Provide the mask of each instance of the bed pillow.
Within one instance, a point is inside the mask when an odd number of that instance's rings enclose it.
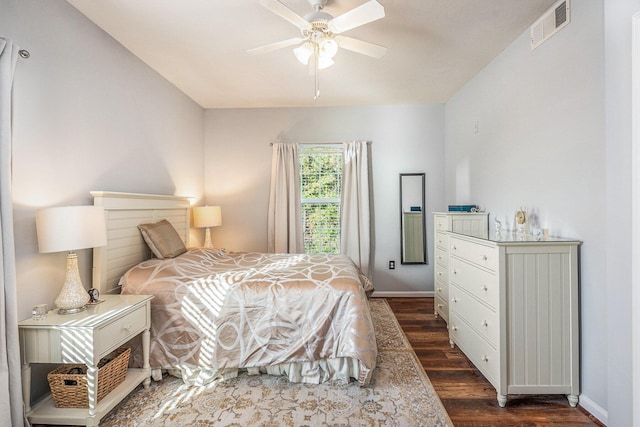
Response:
[[[169,221],[164,220],[155,223],[141,224],[138,227],[144,239],[156,258],[161,259],[172,258],[186,252],[186,248],[184,243],[175,229]]]

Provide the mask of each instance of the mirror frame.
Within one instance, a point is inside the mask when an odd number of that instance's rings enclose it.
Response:
[[[425,194],[425,173],[400,173],[400,193],[399,197],[400,203],[400,254],[401,264],[405,265],[418,264],[427,264],[426,235]],[[403,209],[403,177],[421,177],[421,207],[420,207],[422,215],[422,261],[406,261],[404,248],[405,244],[404,214]]]

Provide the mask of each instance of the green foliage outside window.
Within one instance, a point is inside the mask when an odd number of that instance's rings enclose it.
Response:
[[[340,202],[342,182],[342,167],[343,163],[342,150],[332,147],[316,146],[301,148],[299,152],[300,165],[301,195],[305,253],[340,253]]]

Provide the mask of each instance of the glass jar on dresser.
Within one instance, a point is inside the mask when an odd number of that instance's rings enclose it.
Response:
[[[434,252],[435,256],[434,277],[434,310],[436,317],[441,316],[448,324],[449,320],[449,282],[448,278],[449,260],[449,236],[447,232],[452,232],[484,238],[488,238],[488,213],[484,212],[475,213],[459,212],[434,212]]]

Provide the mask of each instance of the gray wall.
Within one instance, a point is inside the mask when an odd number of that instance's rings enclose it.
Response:
[[[30,317],[30,308],[37,303],[53,304],[64,279],[65,253],[38,254],[34,212],[41,207],[94,203],[89,192],[95,190],[187,195],[199,200],[203,193],[203,109],[197,105],[64,1],[1,0],[0,32],[31,53],[31,59],[20,59],[17,65],[14,84],[14,126],[13,191],[18,279],[18,314],[21,319]],[[86,287],[91,285],[91,250],[78,251],[81,277]]]
[[[433,290],[433,270],[431,261],[428,265],[400,265],[399,172],[426,172],[426,212],[444,209],[444,163],[444,107],[440,105],[399,105],[328,108],[266,109],[235,109],[207,110],[205,116],[205,199],[208,204],[221,204],[223,212],[223,226],[212,230],[213,245],[233,250],[266,251],[267,233],[267,212],[269,196],[271,164],[271,142],[337,142],[355,140],[372,140],[372,151],[375,222],[375,256],[373,277],[377,292],[424,292]],[[433,247],[432,217],[427,215],[428,248]],[[388,260],[396,260],[396,270],[388,270]]]
[[[631,191],[632,187],[631,170],[632,123],[631,100],[631,17],[640,12],[640,0],[604,1],[605,57],[604,67],[605,79],[605,134],[606,196],[605,201],[606,211],[606,260],[604,264],[606,278],[603,284],[606,294],[606,338],[601,344],[608,348],[606,367],[606,383],[602,385],[607,394],[608,426],[639,426],[638,409],[640,396],[632,394],[632,338],[639,337],[637,332],[632,336],[632,327],[640,327],[632,322],[632,309],[640,310],[638,306],[632,307],[631,256]],[[635,118],[637,127],[639,118],[636,111]],[[638,349],[639,343],[635,341],[634,348]],[[635,407],[635,418],[632,418],[632,411]],[[635,217],[637,227],[640,218]],[[635,372],[636,381],[640,376]],[[636,383],[636,393],[640,384]],[[635,354],[636,361],[640,355]]]

